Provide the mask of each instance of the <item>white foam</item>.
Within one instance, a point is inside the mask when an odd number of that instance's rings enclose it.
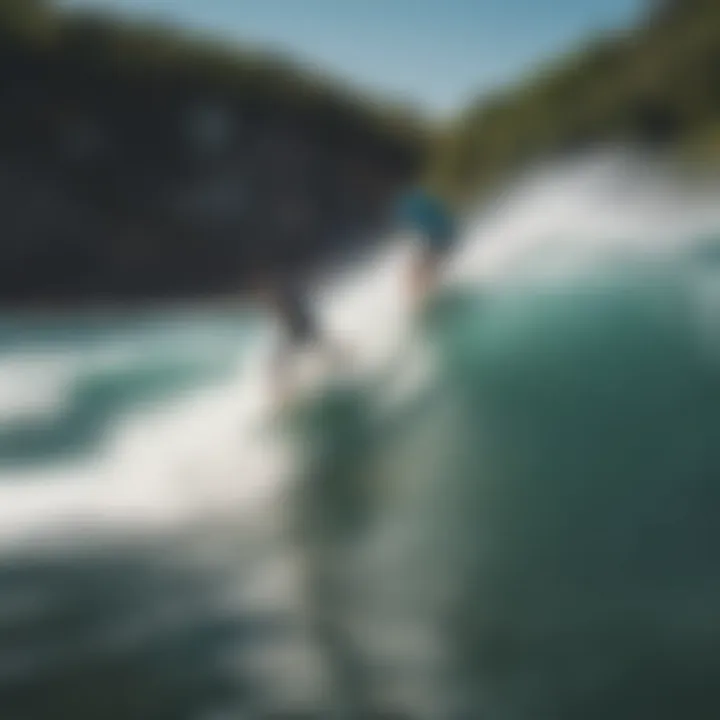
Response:
[[[293,449],[264,428],[271,418],[272,401],[263,368],[271,337],[259,338],[251,353],[240,353],[232,379],[117,418],[95,455],[80,465],[0,472],[0,534],[6,542],[46,533],[87,531],[110,527],[160,528],[219,513],[260,512],[282,492],[293,461]],[[628,168],[603,161],[529,176],[491,213],[475,220],[448,271],[451,280],[492,284],[519,277],[551,257],[568,258],[559,248],[572,248],[573,263],[580,257],[591,263],[612,252],[656,253],[693,233],[720,226],[720,212],[714,205],[685,198],[673,188],[652,188],[646,174],[634,181]],[[317,290],[316,300],[329,333],[345,343],[353,356],[353,369],[362,374],[395,363],[402,369],[408,357],[416,361],[417,379],[408,385],[421,383],[427,365],[414,341],[403,284],[410,246],[400,237],[385,250],[349,274],[327,279]],[[20,414],[61,413],[70,381],[88,368],[76,359],[17,356],[0,364],[0,418],[17,419]],[[116,346],[101,362],[143,362],[130,348],[123,359]],[[323,381],[323,372],[315,372],[313,383]]]
[[[24,353],[5,358],[0,363],[0,425],[5,425],[55,416],[60,413],[67,400],[69,381],[73,374],[70,359],[64,356],[50,356],[37,353],[32,354]]]

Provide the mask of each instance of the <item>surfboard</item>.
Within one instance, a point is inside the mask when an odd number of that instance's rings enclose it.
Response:
[[[334,358],[328,356],[328,352],[322,348],[297,352],[292,359],[287,386],[281,389],[274,386],[271,376],[264,377],[266,399],[264,410],[261,414],[259,425],[262,431],[285,430],[299,421],[319,398],[343,391],[347,391],[357,379],[352,362],[340,363]]]

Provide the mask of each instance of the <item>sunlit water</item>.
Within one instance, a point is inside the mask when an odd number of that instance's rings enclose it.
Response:
[[[267,335],[262,318],[237,310],[4,319],[0,323],[0,577],[0,718],[255,718],[274,708],[318,712],[341,706],[399,708],[415,718],[713,717],[720,636],[720,580],[716,571],[720,464],[720,214],[713,195],[686,191],[645,168],[612,159],[535,174],[470,222],[463,244],[448,269],[447,288],[422,320],[411,323],[401,290],[405,250],[401,245],[317,289],[325,326],[349,347],[353,360],[341,378],[320,374],[306,379],[307,399],[284,424],[274,415],[263,370]]]

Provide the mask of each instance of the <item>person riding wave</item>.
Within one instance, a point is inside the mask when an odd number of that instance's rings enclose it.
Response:
[[[396,222],[403,229],[409,230],[415,234],[417,241],[417,253],[414,258],[410,277],[410,294],[414,301],[420,305],[434,288],[445,260],[456,244],[458,236],[457,221],[451,208],[440,196],[423,186],[419,185],[403,193],[398,200],[396,211]]]

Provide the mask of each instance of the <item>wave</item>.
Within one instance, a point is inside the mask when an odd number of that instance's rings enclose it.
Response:
[[[240,507],[252,497],[268,497],[282,487],[295,464],[289,439],[260,431],[268,416],[268,399],[263,364],[272,333],[254,331],[254,348],[217,329],[198,331],[206,317],[189,324],[180,318],[160,330],[152,323],[96,337],[96,342],[81,344],[74,340],[56,355],[41,343],[31,353],[9,350],[0,363],[0,414],[12,437],[5,446],[6,462],[0,478],[1,503],[10,527],[72,527],[79,514],[100,526],[112,518],[163,518]],[[555,285],[582,267],[595,267],[604,262],[652,264],[720,225],[720,211],[694,193],[687,194],[642,166],[623,159],[602,159],[533,173],[469,220],[462,245],[448,269],[448,284],[481,289],[483,295],[514,293],[534,278]],[[382,406],[412,396],[430,382],[436,349],[411,321],[402,290],[402,278],[409,248],[405,238],[397,238],[381,253],[345,274],[328,278],[316,288],[316,302],[327,330],[352,348],[356,383],[383,376]],[[83,437],[71,453],[47,453],[44,464],[37,466],[48,434],[35,442],[17,435],[18,426],[68,428],[74,417]],[[11,452],[13,444],[26,443],[27,464]],[[62,449],[74,445],[61,432],[57,444]]]

